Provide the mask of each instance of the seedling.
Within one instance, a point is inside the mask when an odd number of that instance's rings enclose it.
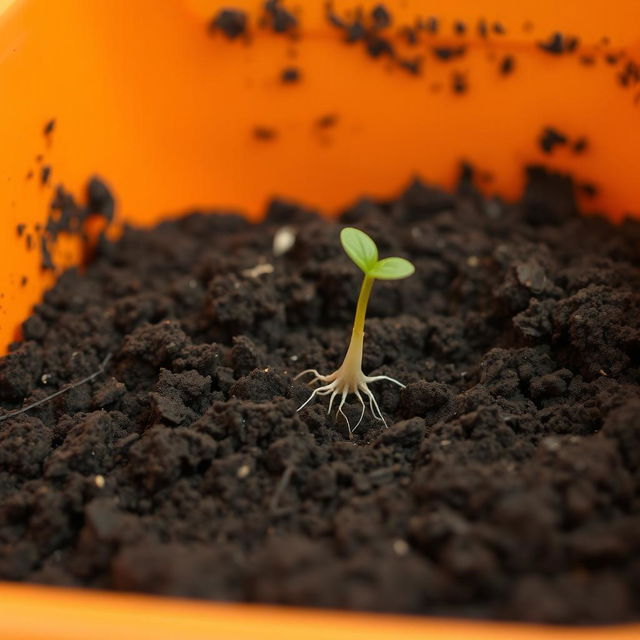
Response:
[[[367,384],[386,379],[404,388],[404,384],[395,379],[385,375],[375,376],[365,376],[362,369],[365,316],[373,284],[376,279],[385,280],[394,280],[406,278],[413,274],[415,270],[413,264],[404,258],[394,257],[378,260],[378,250],[374,241],[365,233],[355,228],[348,227],[341,230],[340,239],[345,252],[364,274],[357,305],[350,343],[342,364],[336,371],[328,375],[323,375],[314,369],[303,370],[296,378],[311,373],[315,376],[309,383],[321,382],[326,384],[315,389],[307,400],[299,407],[298,412],[318,396],[330,395],[328,413],[330,413],[336,396],[341,395],[338,411],[346,420],[350,436],[362,421],[366,408],[362,393],[368,397],[371,412],[375,419],[382,421],[387,426],[376,399]],[[360,417],[353,430],[342,408],[349,393],[355,394],[363,408]]]

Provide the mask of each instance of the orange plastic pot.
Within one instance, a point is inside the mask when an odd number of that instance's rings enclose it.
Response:
[[[640,143],[640,84],[622,85],[619,74],[627,60],[640,60],[639,0],[542,2],[538,0],[430,0],[427,11],[440,19],[442,30],[429,44],[467,44],[467,55],[445,64],[427,54],[424,71],[419,77],[366,55],[361,47],[346,45],[324,17],[324,0],[297,2],[301,26],[298,40],[256,29],[262,2],[257,0],[183,0],[163,3],[152,0],[0,0],[0,246],[0,350],[19,336],[19,325],[56,275],[41,269],[38,241],[55,185],[63,184],[80,198],[85,181],[94,172],[106,178],[117,194],[119,221],[150,225],[166,214],[200,206],[238,207],[255,219],[270,196],[281,193],[332,213],[358,195],[391,196],[416,173],[443,186],[452,186],[463,158],[482,170],[484,190],[515,198],[522,187],[524,164],[540,162],[598,186],[598,196],[581,202],[587,211],[602,210],[614,220],[640,209],[637,172]],[[640,625],[591,630],[406,618],[201,603],[0,584],[0,637],[6,640],[97,638],[234,638],[428,638],[438,639],[639,638]],[[208,33],[206,26],[212,14],[224,4],[248,10],[252,29],[251,43]],[[588,138],[586,152],[575,154],[568,145],[545,156],[537,143],[544,126],[555,126],[573,139]],[[399,49],[403,46],[396,27],[426,16],[421,0],[386,0],[396,20],[390,34]],[[579,51],[569,56],[552,56],[535,44],[557,30],[580,37]],[[53,249],[58,267],[79,263],[83,251],[77,238],[62,237]],[[481,38],[474,27],[480,19],[503,24],[507,33]],[[291,63],[302,69],[302,82],[283,86],[279,72]],[[466,77],[469,89],[462,95],[450,90],[453,71]],[[497,71],[506,53],[515,56],[515,71],[507,77]],[[473,26],[464,36],[453,35],[452,24],[458,18]],[[275,139],[258,139],[252,134],[257,126],[276,130]],[[52,167],[49,183],[42,186],[39,177],[43,166]],[[354,6],[354,0],[334,1],[337,13]],[[46,136],[42,128],[53,118],[56,128]],[[319,126],[320,119],[332,115],[332,127]],[[363,0],[356,4],[368,8],[375,3]],[[585,55],[594,65],[579,62]]]

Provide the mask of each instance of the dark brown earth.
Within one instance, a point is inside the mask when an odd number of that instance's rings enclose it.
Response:
[[[359,201],[333,223],[288,202],[273,201],[262,224],[254,227],[237,215],[190,215],[148,231],[127,229],[119,243],[102,242],[87,272],[67,271],[24,325],[24,338],[0,363],[0,398],[5,411],[18,409],[96,371],[110,353],[105,373],[32,410],[0,422],[0,578],[217,599],[398,612],[575,623],[599,623],[640,619],[640,223],[628,221],[615,228],[599,217],[579,218],[570,180],[532,168],[523,202],[515,205],[481,198],[466,178],[454,196],[415,182],[394,202]],[[404,390],[382,381],[373,385],[390,429],[367,416],[350,442],[344,422],[329,415],[323,399],[296,413],[311,391],[293,376],[309,366],[328,374],[340,364],[351,328],[360,275],[339,246],[338,234],[344,223],[364,229],[377,241],[382,254],[412,258],[418,271],[406,281],[375,284],[366,327],[364,372],[394,376],[408,385]],[[290,226],[296,242],[283,256],[273,256],[273,235]],[[354,401],[346,412],[353,420],[360,412]]]

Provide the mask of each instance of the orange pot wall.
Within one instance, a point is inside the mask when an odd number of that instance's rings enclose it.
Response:
[[[638,640],[638,625],[621,625],[616,627],[576,628],[490,623],[457,620],[402,617],[247,605],[223,605],[176,599],[164,599],[133,595],[121,595],[0,583],[0,628],[3,640],[366,640]]]
[[[628,56],[640,60],[640,1],[566,0],[560,2],[496,0],[386,0],[399,26],[427,10],[440,18],[448,35],[454,19],[502,21],[508,34],[483,40],[475,34],[464,37],[470,52],[458,61],[445,64],[427,56],[424,73],[419,78],[367,57],[361,47],[345,45],[323,17],[324,0],[289,1],[287,6],[302,6],[302,39],[294,42],[286,36],[255,32],[251,46],[208,35],[205,25],[217,8],[227,5],[248,9],[255,25],[261,0],[54,0],[0,0],[0,244],[0,350],[17,335],[17,327],[53,280],[53,274],[40,271],[39,251],[28,251],[15,225],[26,224],[28,233],[45,220],[54,185],[62,183],[79,196],[87,177],[95,172],[108,180],[117,193],[119,219],[145,225],[190,207],[216,205],[240,208],[257,217],[269,196],[282,193],[332,212],[364,192],[378,197],[394,194],[415,173],[443,186],[452,186],[460,159],[466,158],[495,177],[484,189],[514,198],[522,187],[522,166],[540,161],[600,186],[599,198],[583,203],[588,210],[604,209],[615,220],[628,211],[640,212],[640,194],[636,179],[640,144],[640,85],[623,90],[596,45],[605,34],[612,40],[606,51],[625,50]],[[151,627],[155,638],[176,638],[157,623],[176,612],[235,624],[233,637],[302,637],[293,621],[336,629],[333,638],[379,637],[379,619],[328,614],[246,613],[246,609],[146,603],[140,611],[127,599],[1,587],[0,638],[87,638],[96,623],[92,607],[125,623],[119,637],[142,638]],[[580,36],[584,52],[600,55],[595,67],[580,65],[576,55],[557,57],[541,52],[534,43],[557,29]],[[535,140],[546,124],[591,141],[589,151],[578,156],[565,149],[543,157]],[[475,635],[460,635],[460,625],[421,621],[416,627],[435,638],[502,637],[492,624],[473,626]],[[75,239],[62,239],[55,248],[58,265],[78,263],[82,252]],[[277,78],[287,64],[300,66],[304,78],[297,85],[283,86]],[[468,74],[469,91],[460,97],[449,90],[452,69]],[[498,59],[507,52],[516,56],[516,71],[506,79],[497,72]],[[256,125],[278,129],[277,140],[256,141],[250,133]],[[547,637],[542,630],[513,626],[509,638]],[[42,163],[52,166],[51,185],[42,187],[37,177]],[[337,123],[321,132],[314,122],[326,114],[336,114]],[[42,133],[44,123],[55,117],[56,129],[47,141]],[[36,629],[45,612],[51,618],[46,633]],[[355,5],[355,0],[335,1],[336,11]],[[433,40],[440,44],[462,41],[453,35]],[[202,637],[188,625],[182,639]],[[574,631],[565,637],[590,638],[588,631]],[[75,624],[75,635],[56,632]],[[535,26],[529,33],[521,27],[527,19]]]

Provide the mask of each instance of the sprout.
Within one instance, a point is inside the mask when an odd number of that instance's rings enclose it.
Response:
[[[363,419],[366,408],[362,394],[368,397],[371,412],[375,419],[382,421],[388,427],[376,400],[367,384],[385,379],[404,388],[402,383],[388,376],[366,376],[362,371],[362,365],[365,315],[374,280],[393,280],[405,278],[413,274],[415,269],[412,263],[405,259],[397,257],[378,259],[378,250],[374,241],[367,234],[357,229],[348,227],[341,230],[340,239],[344,250],[351,259],[364,273],[364,277],[359,295],[350,343],[342,364],[336,371],[328,375],[323,375],[313,368],[301,372],[295,379],[309,373],[315,374],[310,383],[320,382],[327,383],[315,389],[307,400],[299,407],[298,412],[312,401],[315,396],[330,395],[328,412],[330,414],[336,394],[341,396],[338,412],[342,415],[347,423],[350,436],[357,428]],[[362,405],[362,411],[359,419],[353,430],[342,408],[349,393],[354,393]]]

